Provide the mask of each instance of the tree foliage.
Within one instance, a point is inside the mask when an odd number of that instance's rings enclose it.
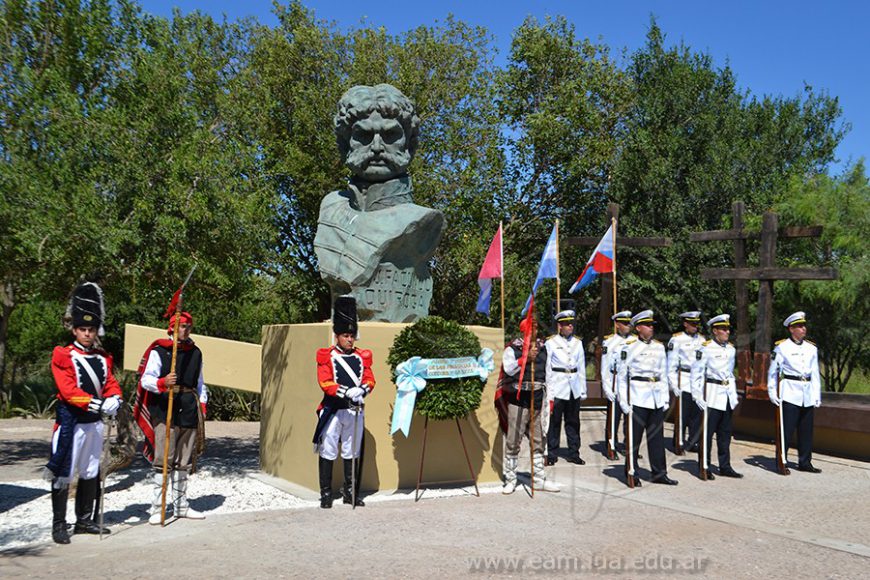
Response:
[[[843,392],[855,370],[870,371],[870,349],[865,342],[870,329],[870,304],[867,299],[867,292],[870,287],[870,257],[867,240],[870,235],[870,187],[863,159],[837,177],[820,175],[806,181],[794,177],[785,193],[778,198],[776,207],[785,223],[804,224],[824,224],[823,236],[789,247],[783,261],[794,266],[813,264],[834,266],[840,275],[836,281],[779,282],[776,290],[781,294],[779,312],[783,317],[794,311],[803,310],[807,312],[811,337],[818,345],[824,385],[828,391]]]
[[[543,244],[557,217],[564,236],[602,234],[606,203],[621,204],[621,234],[673,237],[675,245],[667,250],[626,250],[620,253],[620,306],[655,308],[665,320],[691,305],[709,312],[731,310],[732,284],[701,282],[701,267],[732,265],[728,244],[688,244],[688,232],[725,226],[732,201],[744,199],[751,214],[781,203],[790,220],[834,220],[822,202],[792,207],[785,192],[802,190],[829,201],[858,186],[823,178],[846,129],[837,100],[806,86],[797,96],[756,96],[738,85],[734,72],[682,43],[672,47],[653,20],[644,46],[631,55],[582,37],[564,18],[528,19],[515,31],[505,66],[497,66],[489,31],[452,18],[400,34],[366,26],[344,30],[317,19],[299,0],[274,5],[279,24],[270,28],[253,20],[217,21],[197,11],[165,18],[145,14],[133,0],[6,0],[0,12],[0,381],[43,370],[50,341],[63,340],[56,326],[69,291],[83,275],[100,280],[107,292],[109,349],[119,353],[122,323],[155,324],[174,290],[195,263],[199,269],[185,297],[201,333],[257,342],[262,324],[321,320],[329,315],[329,290],[319,277],[313,245],[320,199],[346,182],[331,124],[339,96],[352,85],[391,82],[415,101],[422,123],[421,146],[410,168],[417,203],[444,211],[449,228],[431,263],[435,286],[431,312],[460,323],[484,321],[474,310],[477,270],[500,220],[505,220],[505,261],[508,321],[513,325],[530,288]],[[830,255],[798,243],[793,258],[833,263],[858,277],[841,279],[830,297],[840,309],[860,282],[857,250],[829,237]],[[590,249],[562,248],[562,289],[572,282]],[[596,328],[598,301],[596,291],[577,296],[582,328]],[[811,297],[780,292],[778,308]],[[556,295],[552,283],[540,290],[539,309]],[[794,292],[814,292],[812,283]]]

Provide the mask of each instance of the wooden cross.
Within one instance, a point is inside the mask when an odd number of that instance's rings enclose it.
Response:
[[[835,268],[775,268],[776,246],[778,238],[796,238],[817,237],[821,235],[822,226],[778,228],[778,215],[769,211],[763,214],[761,234],[745,231],[743,216],[745,207],[742,201],[733,203],[732,212],[733,221],[732,229],[690,233],[690,242],[720,241],[729,240],[734,242],[735,268],[713,268],[702,270],[701,277],[706,280],[734,280],[736,287],[736,344],[738,352],[738,387],[744,388],[747,398],[767,398],[766,374],[769,363],[773,306],[773,281],[778,280],[832,280],[838,278]],[[750,350],[749,311],[747,284],[749,280],[759,280],[759,292],[756,322],[755,351],[754,361]],[[748,268],[746,261],[746,239],[761,239],[758,268]]]
[[[613,332],[613,322],[611,318],[613,310],[613,273],[600,275],[601,283],[601,304],[599,313],[598,336],[598,345],[596,349],[595,366],[595,373],[596,381],[601,381],[600,356],[600,350],[604,337]],[[617,259],[619,255],[619,247],[667,247],[672,245],[672,239],[664,237],[659,238],[643,237],[628,237],[620,236],[617,230],[616,243]],[[564,240],[566,246],[595,247],[601,240],[601,236],[596,237],[571,237]],[[611,223],[611,218],[618,218],[619,212],[619,204],[609,202],[607,210],[607,223]],[[617,273],[620,267],[617,262]]]

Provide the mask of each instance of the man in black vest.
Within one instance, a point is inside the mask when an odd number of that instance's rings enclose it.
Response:
[[[208,394],[202,375],[202,353],[190,338],[193,320],[188,312],[171,316],[168,333],[172,336],[176,315],[181,317],[178,328],[178,348],[175,370],[171,370],[172,338],[156,340],[143,355],[137,401],[134,415],[147,438],[142,452],[152,463],[154,470],[153,480],[154,492],[151,505],[149,523],[156,525],[161,523],[163,467],[169,389],[173,390],[173,408],[167,467],[171,473],[173,515],[179,518],[204,519],[204,515],[190,507],[187,496],[188,478],[195,468],[195,458],[201,451],[202,432]]]
[[[514,340],[505,348],[502,361],[503,371],[502,383],[503,395],[508,404],[508,429],[505,441],[505,452],[503,470],[504,477],[503,494],[510,494],[515,491],[517,484],[517,465],[523,436],[533,438],[534,452],[532,459],[534,474],[533,486],[535,490],[558,492],[559,488],[554,482],[546,480],[544,443],[541,412],[543,403],[546,399],[546,380],[547,352],[544,339],[539,338],[529,348],[521,385],[519,385],[524,339],[521,337]],[[530,425],[531,421],[532,404],[534,404],[534,425]]]

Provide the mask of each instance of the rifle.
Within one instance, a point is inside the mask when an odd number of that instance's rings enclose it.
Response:
[[[360,453],[361,455],[361,445],[362,441],[359,441],[359,453],[354,453],[352,456],[352,467],[351,482],[352,488],[351,492],[352,504],[352,510],[355,510],[357,495],[357,469]],[[362,405],[360,404],[356,411],[354,418],[353,436],[355,447],[357,443],[359,415],[362,411]]]
[[[702,438],[699,449],[700,479],[704,481],[708,480],[708,458],[709,452],[708,447],[708,420],[709,396],[706,375],[704,381],[704,399],[705,405],[702,420]]]
[[[168,399],[162,471],[163,478],[161,492],[161,526],[165,526],[167,485],[168,477],[168,459],[171,435],[171,428],[173,408],[173,398],[176,387],[175,385],[168,390]],[[176,368],[178,345],[178,332],[180,324],[184,288],[191,278],[196,268],[195,264],[178,292],[178,299],[175,305],[175,321],[173,331],[173,338],[171,359],[170,366],[170,373],[174,373]]]
[[[108,473],[108,465],[110,458],[110,443],[112,427],[114,420],[110,419],[107,425],[106,435],[103,444],[101,466],[100,472],[101,476],[100,489],[99,506],[100,514],[99,513],[100,542],[103,538],[104,522],[104,505],[105,483]]]
[[[684,453],[682,446],[683,422],[681,399],[682,399],[681,380],[682,372],[678,365],[677,375],[678,392],[676,396],[674,413],[675,411],[675,421],[673,439],[674,453],[677,455],[683,455]]]
[[[786,455],[784,431],[784,420],[782,414],[782,407],[783,403],[781,391],[781,378],[779,373],[777,373],[777,397],[781,403],[775,409],[775,416],[777,424],[776,441],[777,469],[780,474],[787,476],[790,472],[787,466]]]
[[[633,418],[633,409],[631,405],[631,375],[630,370],[627,366],[626,371],[626,381],[627,385],[626,400],[629,407],[629,412],[626,418],[628,422],[628,426],[627,430],[628,434],[627,458],[628,472],[628,486],[633,489],[635,486],[635,462],[634,441]]]
[[[609,460],[614,460],[618,458],[616,447],[616,420],[617,404],[615,400],[608,402],[606,418],[607,440],[606,455]],[[612,391],[615,395],[617,386],[617,374],[611,371],[612,379]]]

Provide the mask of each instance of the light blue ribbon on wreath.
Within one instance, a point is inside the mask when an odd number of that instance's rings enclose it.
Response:
[[[425,389],[428,379],[451,378],[459,378],[477,375],[481,381],[486,381],[489,375],[494,369],[493,350],[484,347],[478,357],[465,357],[445,359],[426,359],[414,356],[396,366],[396,376],[397,394],[392,416],[391,435],[400,430],[408,437],[417,394]]]

